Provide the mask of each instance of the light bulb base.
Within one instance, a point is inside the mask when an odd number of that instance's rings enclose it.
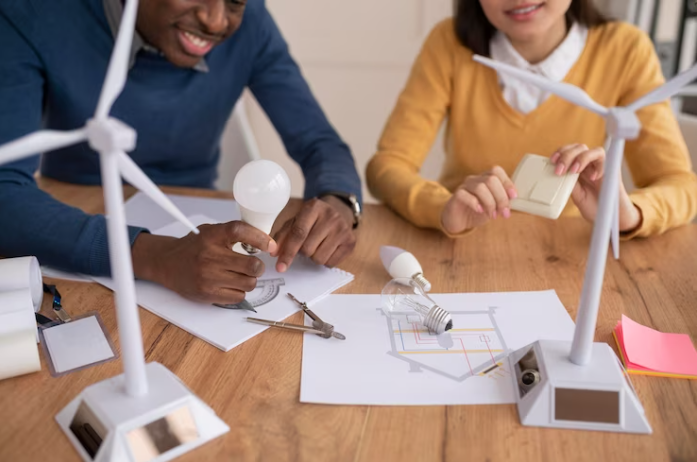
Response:
[[[431,283],[424,277],[423,273],[415,273],[415,274],[411,276],[413,281],[420,285],[420,286],[424,292],[429,292],[431,289]]]
[[[260,250],[250,245],[245,243],[241,243],[242,248],[249,254],[252,255],[257,254],[261,251]]]
[[[428,313],[423,322],[424,326],[437,334],[441,334],[453,328],[452,318],[451,314],[437,305],[434,305]]]

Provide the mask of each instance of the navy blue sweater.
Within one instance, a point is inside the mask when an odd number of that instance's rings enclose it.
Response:
[[[211,188],[216,177],[221,135],[234,105],[245,87],[249,87],[278,131],[290,156],[300,165],[306,179],[305,198],[310,198],[332,190],[360,194],[360,181],[349,149],[330,125],[306,84],[263,0],[249,0],[240,30],[206,55],[207,73],[176,67],[159,54],[139,51],[124,91],[113,107],[112,115],[138,130],[137,149],[129,154],[157,184]],[[67,130],[81,127],[94,113],[114,41],[100,0],[0,0],[0,145],[42,128]],[[102,215],[89,215],[56,200],[37,188],[33,175],[39,167],[43,176],[77,184],[100,184],[99,157],[85,143],[0,167],[0,256],[36,255],[42,264],[93,275],[110,274],[105,219]],[[140,230],[130,228],[132,242]]]

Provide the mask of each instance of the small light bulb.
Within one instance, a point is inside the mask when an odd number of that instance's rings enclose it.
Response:
[[[429,292],[431,289],[431,283],[424,277],[422,268],[417,259],[410,253],[397,247],[389,246],[382,246],[380,249],[380,256],[384,266],[392,278],[410,278],[419,283],[422,287],[424,292]]]
[[[397,278],[390,281],[384,288],[382,292],[382,303],[389,312],[406,314],[415,313],[419,316],[420,322],[424,327],[437,334],[440,334],[453,328],[452,315],[434,302],[423,290],[422,285],[412,279],[402,278]]]
[[[519,379],[519,387],[526,393],[532,389],[535,385],[541,381],[541,377],[538,370],[531,369],[522,371],[521,375]]]
[[[239,170],[234,180],[233,187],[234,198],[237,202],[240,209],[242,220],[269,235],[277,217],[289,201],[291,184],[287,174],[281,166],[269,160],[257,160],[248,163]],[[251,254],[257,253],[260,251],[245,243],[241,243],[244,250]]]

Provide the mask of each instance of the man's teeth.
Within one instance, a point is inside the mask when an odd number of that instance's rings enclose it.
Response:
[[[196,46],[200,48],[204,48],[208,47],[211,43],[210,41],[206,40],[203,39],[193,34],[188,32],[184,32],[185,37],[192,43]]]
[[[528,7],[517,9],[511,11],[512,14],[526,14],[533,11],[537,9],[541,6],[541,4],[539,5],[535,5]]]

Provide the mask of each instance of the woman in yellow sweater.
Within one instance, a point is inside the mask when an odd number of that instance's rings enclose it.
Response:
[[[591,222],[595,217],[605,158],[602,146],[606,135],[602,117],[472,61],[473,54],[480,54],[583,88],[592,98],[606,107],[627,105],[665,82],[652,43],[646,35],[629,24],[605,21],[589,0],[529,0],[523,4],[515,0],[459,0],[456,16],[437,25],[428,37],[380,140],[378,151],[367,167],[367,181],[372,193],[415,225],[439,229],[451,236],[463,234],[493,219],[510,217],[509,200],[516,197],[515,187],[509,178],[526,152],[550,156],[558,174],[577,172],[582,173],[564,213],[579,213]],[[638,139],[626,143],[625,158],[637,190],[629,195],[622,186],[620,196],[620,229],[624,238],[654,235],[689,222],[697,212],[697,182],[682,135],[668,102],[646,107],[637,113],[644,128]],[[443,121],[447,119],[445,139],[446,159],[439,182],[426,181],[418,173]]]

